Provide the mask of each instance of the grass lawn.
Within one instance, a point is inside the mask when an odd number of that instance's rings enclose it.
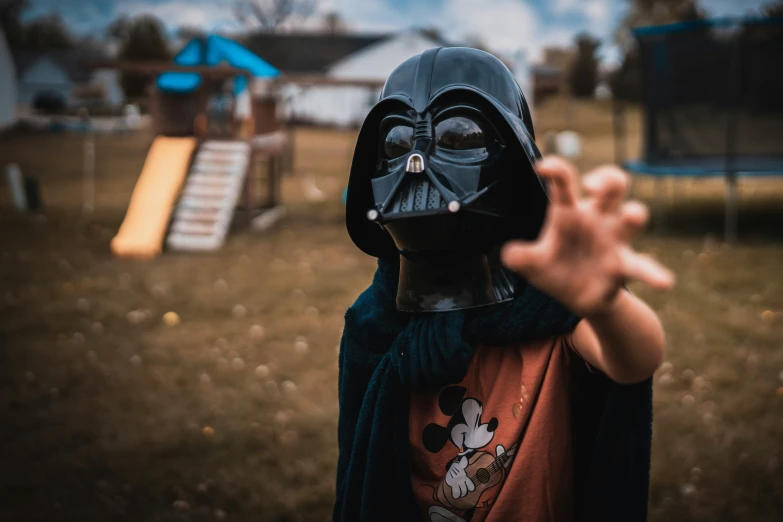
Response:
[[[337,410],[337,348],[345,309],[369,282],[375,264],[353,246],[344,230],[342,196],[356,133],[302,128],[296,134],[296,169],[312,175],[327,197],[324,202],[307,202],[298,177],[287,177],[282,192],[289,214],[278,226],[262,235],[238,228],[220,252],[204,254],[167,253],[147,264],[112,258],[108,244],[118,228],[152,136],[145,134],[97,137],[97,211],[90,217],[81,216],[81,137],[69,135],[11,135],[0,138],[0,166],[13,161],[41,181],[46,214],[34,217],[14,213],[6,187],[0,189],[0,520],[71,521],[144,520],[329,521],[333,501]],[[655,415],[650,520],[780,521],[783,505],[783,181],[742,180],[739,246],[721,244],[722,186],[719,180],[668,182],[667,234],[643,236],[637,246],[672,267],[679,277],[676,289],[667,295],[631,287],[659,311],[670,338],[666,363],[656,376]],[[582,103],[567,108],[553,99],[536,113],[539,137],[549,129],[577,128],[584,136],[584,168],[613,159],[609,107]],[[654,182],[640,178],[634,182],[634,194],[650,202]],[[166,325],[162,318],[168,311],[177,313],[179,324]],[[639,117],[632,113],[631,138],[638,139]]]

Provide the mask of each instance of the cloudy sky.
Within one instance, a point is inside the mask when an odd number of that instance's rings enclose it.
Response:
[[[604,58],[611,62],[617,58],[611,44],[613,30],[624,11],[627,0],[317,0],[317,17],[328,11],[336,11],[353,32],[378,32],[393,31],[413,26],[423,27],[432,26],[440,28],[446,36],[456,41],[468,37],[477,37],[493,49],[500,51],[526,50],[534,60],[545,45],[570,43],[576,33],[586,30],[605,41],[602,51]],[[26,16],[31,17],[54,11],[60,13],[77,34],[100,31],[109,21],[120,14],[152,13],[160,17],[172,29],[183,25],[203,27],[210,30],[234,30],[239,27],[232,11],[233,0],[31,0],[32,6]],[[701,0],[701,4],[712,16],[742,15],[757,9],[772,0]]]

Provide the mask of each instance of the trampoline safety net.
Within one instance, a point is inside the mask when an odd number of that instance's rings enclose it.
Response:
[[[645,145],[642,166],[631,170],[644,171],[645,164],[650,174],[695,175],[728,174],[783,174],[783,19],[767,19],[707,21],[637,29],[636,34],[641,58],[645,113]]]

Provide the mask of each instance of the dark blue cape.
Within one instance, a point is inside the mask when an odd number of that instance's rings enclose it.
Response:
[[[411,486],[408,434],[409,391],[438,389],[463,379],[476,345],[504,346],[569,333],[579,320],[558,302],[528,284],[512,302],[458,312],[415,314],[399,312],[395,307],[399,262],[381,259],[372,284],[347,311],[339,358],[339,403],[337,493],[333,516],[335,522],[417,521],[421,518]],[[579,364],[573,365],[572,404],[577,521],[646,521],[650,458],[652,403],[651,380],[632,386],[619,385]]]

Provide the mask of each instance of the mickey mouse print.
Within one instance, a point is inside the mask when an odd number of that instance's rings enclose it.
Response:
[[[425,448],[433,453],[437,453],[449,442],[456,453],[447,470],[446,475],[434,495],[440,504],[429,507],[428,513],[431,521],[458,520],[470,520],[476,508],[484,508],[490,506],[491,498],[483,493],[499,485],[516,452],[516,444],[507,451],[501,443],[496,445],[494,454],[486,450],[492,441],[498,424],[498,418],[482,419],[483,405],[478,399],[463,396],[467,390],[459,385],[442,389],[439,398],[439,405],[442,413],[450,417],[449,423],[445,427],[434,423],[427,425],[422,436],[422,442]],[[448,510],[448,507],[466,511],[466,517],[460,517]]]
[[[571,520],[570,502],[553,504],[553,499],[568,499],[572,493],[572,472],[568,388],[568,355],[561,340],[549,339],[517,347],[501,348],[477,348],[464,380],[436,391],[412,394],[409,437],[412,451],[412,483],[424,520],[431,522],[504,522],[518,520]]]

